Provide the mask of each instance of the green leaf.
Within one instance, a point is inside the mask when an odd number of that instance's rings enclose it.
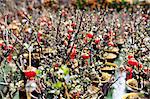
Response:
[[[70,74],[69,73],[69,68],[66,66],[61,66],[62,71],[63,69],[64,75]]]
[[[62,82],[58,81],[57,83],[53,84],[53,87],[59,89],[62,87]]]

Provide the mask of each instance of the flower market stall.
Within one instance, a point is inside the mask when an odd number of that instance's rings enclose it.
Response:
[[[149,0],[142,1],[136,0],[2,0],[0,3],[0,74],[0,99],[150,99],[150,15]]]

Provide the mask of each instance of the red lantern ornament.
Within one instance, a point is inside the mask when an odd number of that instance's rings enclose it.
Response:
[[[25,71],[24,73],[27,78],[35,77],[36,76],[36,72],[32,71]]]
[[[84,53],[81,55],[83,59],[89,59],[90,58],[89,54],[85,53]]]
[[[87,32],[86,37],[91,38],[94,36],[93,33],[88,33]]]
[[[128,60],[128,64],[132,66],[136,66],[137,67],[139,63],[135,60]]]

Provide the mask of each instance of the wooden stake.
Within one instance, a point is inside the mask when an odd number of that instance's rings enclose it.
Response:
[[[29,51],[29,67],[31,67],[31,51]]]
[[[27,99],[31,99],[31,93],[27,91],[26,92]]]

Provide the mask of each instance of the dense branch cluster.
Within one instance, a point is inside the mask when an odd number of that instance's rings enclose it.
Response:
[[[122,65],[129,64],[126,56],[130,53],[134,54],[135,59],[141,64],[145,66],[148,65],[149,58],[150,44],[149,40],[150,26],[150,20],[149,16],[150,10],[144,7],[139,6],[135,6],[129,12],[127,8],[125,8],[118,12],[114,9],[100,9],[92,10],[83,9],[83,10],[72,7],[73,6],[65,7],[63,6],[56,10],[50,8],[38,7],[29,8],[22,4],[23,8],[9,7],[7,11],[0,19],[0,31],[1,35],[0,40],[0,55],[0,77],[3,79],[0,79],[0,93],[1,93],[0,98],[13,98],[15,94],[18,90],[22,92],[26,91],[31,92],[31,97],[40,97],[43,99],[49,97],[61,98],[70,99],[79,98],[79,97],[83,99],[93,97],[103,97],[107,94],[106,90],[118,79],[113,76],[107,75],[111,77],[108,82],[102,87],[102,83],[103,75],[106,75],[100,69],[110,62],[114,61],[106,58],[109,53],[106,51],[115,47],[119,48],[119,51],[115,52],[115,54],[123,53],[124,58]],[[28,71],[30,63],[30,50],[31,52],[31,66],[29,71]],[[7,5],[12,7],[13,2]],[[34,72],[30,72],[35,68],[36,75]],[[16,9],[15,12],[11,10]],[[5,88],[3,91],[1,88]]]

